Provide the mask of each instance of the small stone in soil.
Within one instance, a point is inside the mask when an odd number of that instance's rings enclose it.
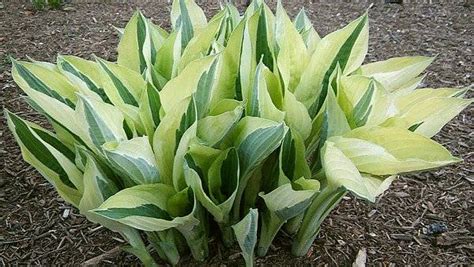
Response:
[[[423,233],[427,235],[435,235],[447,232],[448,228],[446,224],[442,222],[435,222],[422,229]]]
[[[68,218],[71,211],[70,209],[65,209],[62,215],[62,216],[64,219]]]

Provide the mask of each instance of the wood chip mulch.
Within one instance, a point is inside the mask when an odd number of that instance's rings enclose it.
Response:
[[[449,264],[474,264],[474,197],[473,110],[472,105],[434,137],[456,155],[463,158],[465,162],[434,171],[402,176],[393,185],[374,205],[348,196],[324,223],[321,234],[306,257],[295,258],[289,253],[291,238],[279,235],[267,257],[257,259],[257,264],[294,265],[310,264],[321,265],[351,265],[359,251],[365,251],[369,265],[395,266],[408,264],[418,266]],[[50,185],[35,171],[22,160],[19,149],[7,127],[2,113],[0,126],[0,266],[9,264],[76,265],[111,250],[124,242],[117,235],[87,221],[72,208],[61,200]],[[112,26],[123,27],[137,7],[163,27],[168,27],[169,4],[165,1],[121,1],[114,3],[69,4],[64,11],[32,11],[27,0],[16,1],[4,1],[0,6],[0,100],[3,107],[31,120],[44,125],[44,119],[27,106],[20,90],[12,81],[8,56],[23,59],[29,56],[35,59],[53,62],[57,53],[75,55],[88,58],[93,54],[109,60],[115,60],[118,39]],[[371,33],[368,61],[382,60],[393,56],[414,55],[438,56],[427,72],[425,87],[460,87],[473,85],[473,10],[463,0],[442,4],[385,4],[381,1],[371,1],[377,3],[369,10]],[[347,1],[283,1],[289,12],[294,16],[304,4],[319,34],[324,35],[339,28],[364,12],[369,3],[343,3]],[[244,264],[236,249],[226,251],[215,242],[210,243],[211,256],[203,265],[213,264],[238,265]],[[123,253],[110,259],[105,259],[102,263],[136,264],[137,260],[132,256]],[[217,1],[200,1],[208,14],[215,14],[219,7]],[[196,265],[191,259],[185,258],[183,264]]]

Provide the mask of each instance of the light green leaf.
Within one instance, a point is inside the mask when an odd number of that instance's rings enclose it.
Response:
[[[429,88],[424,88],[422,89],[418,89],[408,94],[399,97],[395,100],[395,104],[398,110],[402,113],[404,113],[423,102],[428,100],[429,101],[436,98],[449,98],[454,97],[463,96],[467,90],[467,89],[442,88],[433,89]]]
[[[126,225],[106,217],[101,216],[90,210],[100,207],[99,206],[107,199],[118,191],[117,187],[107,177],[103,171],[90,155],[87,158],[86,170],[84,174],[84,194],[81,200],[79,207],[81,214],[85,215],[87,219],[93,222],[98,223],[107,228],[120,234],[127,240],[131,247],[126,246],[125,250],[135,255],[143,262],[145,266],[154,266],[154,261],[142,240],[138,231]]]
[[[150,143],[152,143],[154,133],[156,129],[161,122],[160,115],[161,102],[158,90],[152,85],[148,83],[146,90],[142,95],[140,102],[139,113],[140,119],[143,124],[146,133],[150,140]]]
[[[319,108],[325,99],[329,86],[330,78],[336,67],[339,64],[343,74],[348,74],[354,71],[362,64],[368,49],[368,21],[367,14],[365,14],[342,29],[332,33],[323,38],[318,44],[310,60],[306,69],[301,76],[301,81],[294,93],[297,99],[304,104],[309,109],[314,110],[309,114],[314,118]]]
[[[26,54],[26,58],[32,63],[39,66],[43,67],[52,71],[59,72],[58,68],[55,64],[47,62],[42,61],[38,61],[27,55]]]
[[[266,158],[280,145],[286,131],[284,124],[276,124],[278,125],[262,128],[264,127],[259,127],[245,136],[245,140],[240,136],[235,139],[236,141],[241,140],[241,143],[235,143],[238,149],[240,162],[241,162],[241,176],[245,176],[249,174],[251,170],[261,163]],[[244,119],[238,123],[252,123]],[[243,125],[238,125],[237,128],[243,127]],[[259,125],[266,124],[264,122]]]
[[[197,89],[193,95],[196,102],[196,106],[197,118],[200,119],[207,116],[211,105],[211,101],[216,75],[217,60],[215,60],[210,67],[208,71],[204,72],[201,76],[197,85]],[[219,90],[219,88],[216,89]]]
[[[308,50],[309,55],[313,54],[315,50],[317,45],[321,39],[321,38],[314,28],[311,21],[308,17],[305,11],[304,7],[303,7],[295,18],[294,21],[295,26],[297,31],[301,34],[306,46]]]
[[[215,202],[220,203],[220,205],[227,216],[233,204],[237,189],[239,185],[240,169],[240,165],[237,152],[233,147],[222,152],[212,163],[208,170],[208,184],[210,196]]]
[[[148,241],[158,254],[160,258],[164,260],[173,266],[177,266],[181,258],[179,252],[178,248],[183,244],[182,238],[177,231],[173,229],[168,229],[170,230],[166,230],[159,232],[148,232],[146,233]]]
[[[275,32],[276,45],[278,48],[277,58],[278,66],[285,88],[292,92],[294,92],[307,65],[310,57],[302,37],[294,26],[280,2],[277,6]]]
[[[303,212],[310,203],[311,199],[314,195],[319,189],[319,187],[311,190],[294,190],[290,182],[286,184],[282,185],[270,192],[266,194],[262,193],[259,194],[263,199],[267,207],[274,215],[278,216],[279,220],[283,222]]]
[[[305,148],[304,143],[299,134],[289,130],[286,134],[281,146],[279,156],[279,163],[281,172],[291,181],[304,177],[308,178],[311,176],[311,172],[305,157]]]
[[[388,91],[394,91],[400,88],[405,84],[422,73],[432,62],[435,59],[430,57],[417,56],[415,57],[402,57],[394,58],[383,61],[368,64],[361,66],[357,73],[365,76],[372,77],[382,84]]]
[[[160,176],[156,167],[154,155],[151,146],[147,137],[137,137],[132,139],[119,142],[115,141],[105,143],[103,146],[104,152],[111,166],[121,177],[129,179],[131,185],[140,184],[151,184],[160,182]]]
[[[440,131],[442,127],[446,124],[468,106],[472,103],[472,100],[462,98],[467,89],[460,89],[441,88],[437,89],[419,89],[396,98],[394,104],[398,112],[395,117],[388,120],[382,125],[387,126],[391,126],[405,128],[426,136],[431,137]]]
[[[184,174],[184,170],[183,168],[185,159],[183,159],[192,141],[196,137],[197,129],[197,123],[195,122],[184,132],[178,144],[175,155],[173,167],[173,184],[176,190],[178,191],[182,190],[186,188],[186,184]]]
[[[187,154],[191,155],[192,158],[195,163],[205,175],[218,156],[222,154],[222,150],[210,147],[200,142],[200,140],[194,139],[190,144],[188,149]],[[186,158],[188,156],[185,156],[185,160]]]
[[[123,115],[126,123],[125,123],[123,127],[127,134],[127,137],[130,139],[137,136],[141,136],[146,134],[145,127],[142,120],[140,116],[140,112],[139,108],[136,107],[131,105],[126,104],[119,106],[115,106]]]
[[[328,182],[328,186],[334,188],[344,187],[346,189],[352,192],[358,196],[373,202],[375,201],[375,196],[370,193],[365,184],[363,178],[354,164],[332,141],[326,141],[325,145],[322,147],[321,154],[322,166]]]
[[[189,103],[189,99],[184,99],[162,118],[161,122],[155,132],[153,139],[153,150],[155,154],[155,158],[160,160],[156,161],[159,172],[163,183],[169,185],[173,185],[172,178],[174,157],[177,145],[177,129],[179,129],[183,114],[186,112]]]
[[[422,82],[426,76],[426,73],[425,75],[421,75],[412,79],[404,84],[402,86],[392,92],[396,95],[399,96],[400,96],[413,92]]]
[[[279,147],[287,129],[283,124],[278,124],[270,123],[265,119],[249,117],[244,117],[236,127],[233,140],[234,140],[234,145],[237,149],[239,155],[240,169],[240,182],[234,206],[233,215],[236,219],[240,213],[240,206],[244,191],[253,172],[271,153]]]
[[[350,123],[352,128],[354,128],[366,125],[378,125],[385,121],[388,118],[393,116],[397,113],[397,109],[394,103],[395,97],[388,92],[387,92],[380,83],[370,78],[359,75],[353,75],[340,78],[340,91],[338,97],[338,102],[343,109]]]
[[[81,138],[66,128],[59,122],[55,119],[50,116],[39,104],[33,101],[31,97],[27,96],[25,98],[25,102],[31,106],[34,110],[46,117],[53,128],[55,132],[57,138],[66,146],[73,151],[75,144],[85,145]],[[38,92],[34,93],[34,96],[40,98],[39,102],[47,108],[48,112],[53,112],[53,115],[57,115],[61,119],[65,119],[65,122],[69,122],[68,126],[77,127],[74,121],[71,120],[71,117],[74,117],[74,111],[67,106],[58,101],[43,94]],[[59,107],[60,107],[65,108],[62,113]],[[68,119],[67,115],[70,116]]]
[[[179,126],[176,130],[175,139],[176,143],[175,152],[178,153],[185,153],[187,147],[196,135],[197,131],[197,126],[196,126],[198,118],[197,117],[197,107],[195,99],[193,94],[188,103],[188,106],[184,114],[182,115]],[[182,173],[179,169],[178,173],[180,177],[176,177],[174,172],[173,179],[178,178],[182,184],[185,181],[182,179]],[[176,186],[175,181],[174,179],[174,185]],[[184,154],[179,157],[180,159]]]
[[[312,120],[304,104],[297,100],[291,91],[285,90],[285,93],[282,110],[285,112],[285,122],[289,128],[298,132],[305,141],[310,135],[312,127]]]
[[[240,91],[241,92],[237,91],[237,99],[242,99],[247,102],[249,98],[252,91],[253,81],[255,76],[255,72],[257,64],[256,53],[256,45],[257,33],[259,17],[259,13],[256,13],[247,20],[244,20],[245,24],[245,27],[243,31],[243,36],[241,40],[240,67],[239,65],[240,77]]]
[[[225,137],[233,128],[241,118],[243,113],[243,107],[237,106],[234,110],[228,111],[218,115],[212,116],[208,116],[198,121],[197,135],[201,141],[203,141],[207,145],[213,147],[218,146]]]
[[[154,66],[155,70],[163,76],[166,80],[170,80],[172,78],[173,70],[178,63],[174,58],[173,51],[175,42],[177,38],[177,32],[172,32],[164,41],[163,45],[161,47],[157,52],[157,57],[156,62]]]
[[[216,42],[221,45],[226,46],[229,40],[229,38],[239,23],[241,19],[241,17],[238,10],[231,2],[227,2],[225,6],[221,7],[223,14],[223,20],[221,24],[217,34],[215,37]],[[212,22],[214,18],[219,17],[220,13],[217,13],[211,21]]]
[[[153,85],[156,89],[160,91],[165,86],[168,81],[161,73],[159,73],[155,66],[148,66],[145,70],[144,74],[143,74],[145,81]]]
[[[360,101],[364,95],[367,91],[371,82],[374,83],[369,77],[358,75],[351,75],[345,76],[340,77],[339,84],[340,89],[337,96],[338,102],[343,109],[347,116],[350,117],[353,109]]]
[[[459,160],[451,155],[446,149],[434,141],[421,135],[412,132],[408,130],[397,128],[373,127],[363,127],[351,131],[342,137],[335,137],[331,139],[332,144],[340,150],[349,159],[350,159],[361,172],[370,173],[376,175],[386,175],[430,169],[458,162]]]
[[[119,44],[118,50],[119,54],[118,59],[118,63],[121,65],[127,66],[131,69],[136,71],[140,73],[143,73],[145,66],[146,68],[147,62],[145,61],[151,60],[148,56],[150,51],[145,51],[144,48],[146,46],[150,47],[150,44],[146,45],[144,44],[148,41],[150,41],[150,37],[148,31],[148,27],[146,19],[141,12],[137,10],[127,24],[124,30],[124,33]]]
[[[283,122],[285,114],[276,107],[269,92],[269,88],[267,86],[267,82],[263,73],[268,70],[264,64],[260,62],[256,69],[256,73],[252,90],[251,94],[248,96],[247,101],[246,115],[249,116],[260,117],[266,119],[272,120],[278,122]]]
[[[192,61],[208,55],[208,52],[214,40],[220,25],[222,24],[225,12],[221,11],[214,17],[212,21],[193,38],[191,39],[189,43],[184,50],[182,54],[181,58],[179,62],[178,73],[185,69],[186,66]]]
[[[332,88],[328,88],[330,89],[328,93],[322,109],[321,116],[323,116],[323,131],[325,136],[324,140],[329,137],[343,134],[349,130],[350,128],[348,123],[341,108],[337,102],[336,97]]]
[[[171,15],[171,19],[172,25],[175,30],[183,23],[190,23],[193,30],[197,30],[206,26],[207,22],[206,16],[201,8],[196,4],[194,0],[174,0],[172,6]]]
[[[154,24],[143,16],[143,14],[137,10],[127,24],[125,28],[118,47],[118,64],[128,68],[140,74],[144,73],[145,69],[153,65],[156,60],[156,52],[162,46],[164,41],[168,34],[162,29]]]
[[[236,83],[238,82],[238,78],[240,67],[240,59],[241,55],[242,41],[245,25],[245,21],[241,21],[236,27],[229,37],[227,44],[224,50],[221,54],[219,61],[218,72],[215,83],[216,83],[216,88],[220,88],[216,94],[217,95],[223,95],[222,98],[228,97],[229,98],[233,98],[236,96],[240,96],[236,99],[241,99],[242,97],[241,93],[238,89]]]
[[[445,125],[473,102],[469,99],[449,98],[439,98],[434,98],[420,102],[409,109],[400,114],[399,117],[404,120],[410,129],[415,125],[418,125],[414,131],[427,137],[431,137],[438,133],[442,128]]]
[[[275,17],[269,7],[264,3],[262,3],[259,9],[259,16],[255,43],[256,55],[255,60],[259,61],[260,59],[269,69],[274,70],[274,60],[275,39],[274,34]]]
[[[81,213],[85,215],[88,219],[92,221],[96,221],[97,217],[92,214],[89,211],[98,207],[106,200],[120,190],[118,188],[112,180],[108,178],[106,173],[104,172],[96,161],[91,155],[86,155],[86,162],[84,170],[84,176],[83,180],[84,186],[84,193],[82,197],[79,205],[79,209]],[[106,223],[103,224],[107,225]]]
[[[53,126],[57,133],[59,138],[67,145],[72,147],[76,141],[80,144],[84,144],[88,141],[81,136],[79,136],[83,130],[83,128],[78,122],[77,124],[75,110],[62,102],[54,98],[34,90],[29,90],[27,101],[34,109],[46,116]]]
[[[246,19],[250,16],[254,15],[257,11],[259,11],[258,9],[264,5],[264,1],[262,0],[251,0],[251,1],[248,6],[246,10],[244,15],[244,19]]]
[[[313,121],[312,131],[307,148],[306,153],[311,159],[312,170],[315,171],[320,167],[319,161],[320,155],[320,150],[326,140],[331,137],[341,135],[351,130],[344,113],[335,98],[334,92],[330,87],[326,100],[317,116]]]
[[[138,253],[142,261],[147,257],[151,257],[150,255],[146,256],[147,252],[146,248],[142,242],[137,230],[108,218],[99,215],[93,212],[92,210],[97,208],[106,200],[117,192],[119,191],[116,185],[109,179],[104,171],[92,157],[91,155],[86,155],[86,162],[87,160],[84,176],[84,193],[80,202],[79,207],[80,212],[87,217],[87,219],[93,222],[98,223],[111,230],[119,233],[128,240],[135,251],[134,254]]]
[[[176,194],[172,187],[164,184],[150,184],[148,185],[139,185],[122,190],[117,193],[105,201],[101,206],[96,209],[92,210],[95,214],[124,224],[140,230],[153,232],[166,230],[171,228],[175,228],[182,233],[188,244],[195,259],[202,260],[206,257],[208,252],[207,243],[207,235],[203,227],[203,214],[202,209],[195,199],[194,205],[191,209],[192,202],[188,201],[186,197],[179,198],[188,194],[188,189]],[[189,213],[177,217],[171,217],[168,211],[170,205],[183,205],[181,210]]]
[[[205,177],[200,177],[199,172],[205,171],[195,165],[193,158],[188,155],[186,157],[185,169],[186,184],[191,187],[195,193],[196,197],[205,208],[213,215],[217,223],[227,223],[229,216],[236,194],[238,186],[239,172],[239,168],[238,157],[235,149],[230,149],[220,154],[218,158],[214,161],[210,167],[207,175],[208,179],[207,184],[209,185],[209,189],[205,190],[201,181]]]
[[[318,191],[320,188],[320,183],[318,180],[314,179],[309,179],[302,177],[292,182],[293,188],[297,190],[313,190]]]
[[[369,82],[369,84],[364,94],[359,100],[352,111],[350,117],[350,124],[351,124],[353,128],[360,127],[366,124],[369,116],[371,112],[373,99],[374,99],[375,89],[376,91],[375,86],[373,82]]]
[[[343,187],[336,187],[325,185],[321,189],[308,208],[301,219],[297,217],[293,219],[291,227],[297,230],[297,234],[293,242],[292,249],[292,254],[299,256],[303,256],[307,254],[315,239],[320,231],[322,222],[338,204],[346,193],[346,189]]]
[[[364,182],[368,190],[371,194],[375,196],[379,196],[383,194],[390,186],[392,182],[396,179],[397,176],[395,175],[387,177],[388,178],[372,176],[367,174],[363,174]]]
[[[169,113],[172,108],[184,99],[192,95],[197,90],[200,79],[203,74],[208,71],[215,59],[215,56],[210,56],[200,59],[196,60],[187,65],[187,67],[176,77],[170,80],[160,92],[160,97],[163,109],[165,113]]]

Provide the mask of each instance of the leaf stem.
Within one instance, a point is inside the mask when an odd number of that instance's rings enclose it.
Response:
[[[147,232],[148,239],[163,260],[165,260],[174,266],[177,265],[180,259],[179,251],[176,245],[177,244],[174,237],[174,233],[170,230],[168,230],[157,232]]]
[[[302,223],[292,247],[292,253],[297,256],[302,256],[306,254],[313,243],[319,232],[321,224],[327,216],[342,199],[342,197],[346,194],[346,190],[343,187],[335,188],[331,186],[327,186],[322,189],[318,195],[313,201],[304,215]]]
[[[279,217],[268,210],[266,210],[263,215],[262,226],[260,234],[260,237],[257,249],[257,256],[264,256],[267,254],[268,250],[277,233],[284,223]]]
[[[198,261],[202,261],[206,259],[209,253],[208,244],[208,236],[205,224],[206,220],[206,215],[204,210],[198,203],[194,212],[194,217],[200,222],[190,228],[186,225],[177,226],[177,230],[184,236],[192,254],[194,258]]]
[[[291,219],[285,224],[284,229],[288,234],[292,235],[296,234],[300,227],[304,216],[304,213],[302,213]]]
[[[234,233],[231,227],[231,226],[226,223],[220,223],[219,225],[222,235],[222,240],[224,244],[225,247],[230,247],[234,244],[235,240]]]
[[[141,237],[139,231],[136,230],[132,228],[128,228],[127,230],[119,232],[127,239],[128,243],[129,241],[130,246],[125,247],[122,249],[133,254],[136,256],[143,262],[144,266],[149,267],[153,267],[158,266],[151,255],[150,254]]]

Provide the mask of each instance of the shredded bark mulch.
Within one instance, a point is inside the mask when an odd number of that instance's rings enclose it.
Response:
[[[303,264],[328,265],[351,265],[360,250],[366,249],[368,264],[385,266],[406,265],[474,264],[474,190],[472,105],[448,125],[435,138],[457,156],[464,158],[464,162],[435,171],[401,176],[374,205],[348,196],[324,223],[321,234],[306,257],[296,258],[289,253],[291,238],[281,234],[266,257],[257,259],[257,264],[298,265]],[[2,113],[0,125],[0,265],[15,264],[65,264],[78,265],[123,243],[119,236],[89,222],[75,210],[61,200],[50,185],[34,170],[22,160],[19,148],[8,130]],[[27,56],[40,60],[54,62],[57,54],[69,54],[89,58],[94,54],[108,60],[115,60],[118,38],[112,26],[123,27],[137,7],[163,27],[169,27],[168,16],[170,7],[168,1],[129,1],[125,3],[107,3],[71,4],[61,11],[33,11],[27,1],[4,1],[0,8],[0,98],[2,106],[44,126],[45,120],[26,105],[20,90],[12,81],[8,56],[25,60]],[[437,55],[437,59],[428,70],[424,87],[460,87],[473,85],[473,33],[472,8],[462,0],[444,4],[385,4],[378,0],[369,11],[371,32],[368,62],[403,55]],[[305,1],[284,1],[285,6],[293,16],[304,5],[318,32],[323,36],[361,15],[368,7],[369,3],[346,3],[339,1],[328,3]],[[236,265],[244,264],[237,249],[225,250],[215,242],[210,242],[211,257],[203,265],[213,264]],[[137,259],[124,252],[101,262],[137,264]],[[200,1],[209,16],[219,9],[217,1]],[[183,265],[198,264],[189,258],[184,258]]]

